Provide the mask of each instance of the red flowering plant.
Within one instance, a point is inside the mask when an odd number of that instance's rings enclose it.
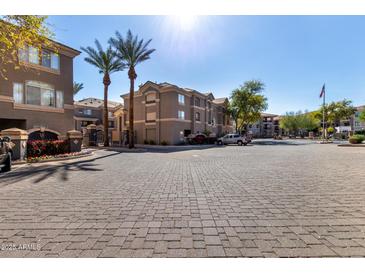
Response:
[[[66,140],[33,140],[27,142],[27,158],[33,158],[51,156],[68,153],[69,152],[68,145],[68,141]]]

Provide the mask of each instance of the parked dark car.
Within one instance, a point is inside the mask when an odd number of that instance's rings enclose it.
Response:
[[[202,134],[197,134],[191,139],[191,143],[194,144],[204,144],[206,141],[206,137],[207,139],[206,135]]]
[[[0,137],[0,171],[2,172],[6,172],[11,170],[12,162],[12,149],[14,145],[11,141],[9,137]]]

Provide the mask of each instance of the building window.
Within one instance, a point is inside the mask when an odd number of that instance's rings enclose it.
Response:
[[[28,62],[29,62],[28,55],[28,49],[26,48],[22,49],[19,49],[19,61]]]
[[[200,98],[195,98],[195,106],[196,106],[200,107]]]
[[[41,60],[42,62],[42,66],[44,66],[50,68],[51,66],[51,53],[49,51],[45,50],[42,51],[42,56]]]
[[[185,112],[184,111],[180,111],[179,109],[178,114],[178,119],[183,120],[185,120]]]
[[[108,117],[113,117],[113,112],[108,111],[110,112],[108,112]]]
[[[109,128],[114,128],[114,121],[108,121]]]
[[[39,87],[35,87],[33,86],[27,85],[27,93],[26,100],[27,104],[36,105],[40,105],[41,103],[40,97],[41,98],[40,94],[41,92]]]
[[[151,94],[147,94],[146,99],[146,103],[154,103],[156,99],[156,94],[154,93],[149,93]]]
[[[59,70],[59,66],[60,62],[59,61],[59,55],[55,53],[51,53],[51,68],[57,70]]]
[[[13,98],[15,103],[22,104],[24,103],[24,97],[23,84],[19,83],[14,83],[13,86]]]
[[[64,95],[63,91],[56,91],[56,107],[59,108],[63,108],[64,106]]]
[[[91,115],[92,114],[92,110],[90,109],[84,109],[83,111],[84,115]]]
[[[29,54],[28,52],[29,56],[29,62],[33,64],[39,64],[39,52],[38,48],[32,47],[31,46],[28,48]]]
[[[41,104],[42,106],[55,107],[55,91],[53,90],[41,89]]]
[[[87,121],[81,121],[81,127],[86,127],[93,122]]]
[[[59,55],[48,50],[42,49],[42,51],[40,55],[39,49],[35,47],[29,46],[30,47],[26,47],[23,49],[19,49],[19,60],[25,62],[27,62],[56,70],[59,70]]]
[[[51,107],[58,107],[62,108],[63,106],[63,92],[59,91],[60,92],[56,92],[52,86],[45,83],[33,81],[30,81],[26,82],[26,102],[27,104],[44,106]]]
[[[146,121],[149,122],[155,122],[156,118],[156,112],[150,112],[152,113],[147,113],[146,116]]]
[[[196,112],[195,115],[195,119],[196,121],[200,121],[200,112]]]
[[[185,103],[185,96],[181,94],[178,94],[178,101],[180,105],[184,105]]]

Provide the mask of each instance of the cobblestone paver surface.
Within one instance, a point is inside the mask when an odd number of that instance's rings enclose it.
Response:
[[[365,149],[295,142],[283,143],[269,145],[235,146],[172,152],[120,153],[113,151],[97,151],[94,156],[68,162],[64,164],[56,163],[21,167],[9,173],[0,175],[0,257],[330,257],[365,256]]]

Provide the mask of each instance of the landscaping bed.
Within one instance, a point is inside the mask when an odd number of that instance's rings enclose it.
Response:
[[[66,160],[78,158],[91,155],[93,151],[94,150],[90,150],[86,149],[79,152],[69,153],[54,155],[46,155],[35,157],[27,157],[27,163],[31,163],[44,162],[62,160]]]

